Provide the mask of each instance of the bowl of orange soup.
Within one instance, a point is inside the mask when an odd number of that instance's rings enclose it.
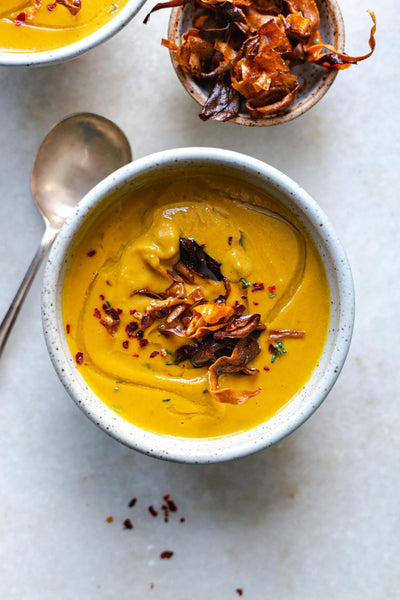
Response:
[[[264,449],[287,436],[304,422],[324,400],[342,368],[351,339],[354,316],[354,298],[352,278],[346,255],[328,220],[315,201],[293,181],[274,168],[249,156],[213,148],[185,148],[158,153],[135,161],[115,172],[89,192],[63,227],[53,247],[45,272],[42,309],[45,336],[50,355],[62,383],[83,412],[107,433],[128,446],[152,456],[183,462],[202,463],[230,460]]]
[[[33,66],[54,64],[74,58],[101,43],[116,33],[139,11],[145,0],[0,0],[0,66]]]

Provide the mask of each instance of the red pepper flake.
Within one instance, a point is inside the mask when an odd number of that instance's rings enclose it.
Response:
[[[184,523],[185,522],[185,518],[183,517],[181,517],[180,520],[181,523]]]
[[[47,8],[50,12],[56,8],[57,4],[56,1],[55,3],[49,4],[48,3]]]
[[[108,324],[105,320],[101,319],[100,322],[100,324],[107,328],[108,326]]]
[[[66,333],[69,334],[70,334],[70,324],[66,324]]]
[[[129,341],[128,340],[124,340],[126,341],[123,341],[122,345],[124,349],[128,349],[129,345]]]
[[[234,237],[230,236],[228,238],[228,245],[232,245],[233,238]]]
[[[129,338],[133,337],[135,332],[138,328],[138,324],[135,322],[131,322],[126,326],[125,330]]]
[[[241,304],[236,300],[234,305],[233,307],[235,314],[240,315],[241,315],[244,313],[245,309],[245,305]]]
[[[268,352],[271,354],[274,354],[276,349],[275,350],[275,346],[273,344],[269,344],[268,348]]]
[[[138,330],[136,334],[136,338],[140,340],[143,338],[144,334],[145,333],[141,330]]]
[[[261,281],[260,283],[253,283],[252,286],[252,292],[259,291],[263,291],[265,288],[264,289],[264,285]]]
[[[92,257],[96,254],[96,250],[92,249],[93,250],[90,250],[87,254],[88,257]]]
[[[101,314],[99,309],[95,307],[93,316],[99,319],[101,319]]]
[[[272,286],[268,286],[268,290],[270,294],[275,294],[276,292],[276,286],[274,285],[270,285]]]
[[[134,528],[132,523],[130,519],[127,518],[123,523],[124,528],[127,529],[132,529]]]
[[[26,22],[26,13],[24,12],[22,12],[18,14],[15,20],[15,25],[18,26],[19,26]]]
[[[106,284],[109,286],[112,286],[111,282],[108,280],[106,280]]]
[[[83,353],[81,352],[77,352],[75,356],[76,363],[79,365],[81,365],[83,362]]]
[[[158,351],[154,351],[150,354],[149,358],[153,358],[157,356],[158,354],[159,356],[159,352]]]
[[[114,519],[113,520],[113,516],[109,516],[106,518],[106,522],[108,523],[112,523]]]
[[[149,343],[149,341],[147,339],[143,338],[144,339],[140,339],[139,342],[140,347],[142,348],[146,347]]]
[[[242,588],[238,588],[235,590],[238,595],[241,596],[243,595],[243,591]]]
[[[241,299],[244,301],[248,300],[247,299],[247,296],[245,295],[241,295]]]
[[[128,505],[129,508],[131,508],[135,506],[137,502],[137,498],[132,498]]]
[[[134,353],[133,355],[132,353],[132,357],[137,358],[139,357],[139,354]]]
[[[255,306],[258,306],[260,304],[257,302],[253,302],[254,307]]]
[[[131,309],[129,312],[130,315],[134,315],[137,311],[135,309]]]
[[[150,589],[153,590],[154,588],[154,583],[151,583],[150,585]]]
[[[149,513],[154,517],[157,517],[158,515],[158,513],[152,505],[151,504],[148,508]]]
[[[266,371],[270,371],[270,368],[268,366],[264,366],[263,369]]]
[[[174,501],[170,498],[170,494],[166,494],[163,498],[163,499],[166,503],[170,512],[176,512],[178,509]]]
[[[105,300],[105,296],[102,294],[101,293],[99,297],[101,301],[104,301]]]
[[[172,551],[166,550],[160,554],[160,558],[163,559],[170,559],[173,555],[174,553]]]

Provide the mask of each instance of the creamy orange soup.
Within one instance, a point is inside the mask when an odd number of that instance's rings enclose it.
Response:
[[[37,52],[55,49],[74,43],[91,34],[109,21],[127,4],[127,0],[0,0],[0,50],[12,52]]]
[[[81,375],[102,401],[123,418],[148,431],[182,437],[216,437],[245,431],[268,420],[285,406],[306,383],[319,361],[327,334],[329,319],[330,293],[322,262],[314,244],[302,225],[279,201],[245,182],[213,173],[201,177],[190,173],[145,186],[115,202],[81,231],[69,257],[63,290],[63,317],[69,348]]]

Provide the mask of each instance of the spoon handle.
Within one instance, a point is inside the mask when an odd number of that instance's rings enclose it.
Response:
[[[21,308],[24,300],[29,290],[40,265],[47,251],[55,239],[57,232],[48,224],[46,224],[46,228],[39,247],[13,300],[0,326],[0,358],[1,356],[10,333]]]

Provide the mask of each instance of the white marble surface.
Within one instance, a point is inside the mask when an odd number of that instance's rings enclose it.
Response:
[[[197,106],[181,88],[159,39],[166,33],[168,12],[155,14],[147,27],[141,21],[146,9],[116,38],[72,63],[38,70],[0,68],[0,315],[4,314],[39,241],[43,226],[30,198],[29,175],[35,151],[52,124],[70,113],[84,110],[97,112],[116,120],[129,137],[136,157],[166,148],[194,145],[220,146],[249,153],[268,162],[290,175],[315,197],[332,220],[346,248],[353,269],[357,299],[356,323],[352,346],[345,368],[326,402],[300,430],[274,448],[235,463],[200,467],[165,463],[136,454],[108,438],[78,410],[59,383],[46,352],[40,321],[41,275],[36,280],[0,363],[0,598],[7,600],[137,600],[191,600],[239,598],[238,587],[248,600],[381,600],[400,598],[400,501],[399,258],[399,84],[398,49],[399,13],[397,0],[343,0],[348,53],[365,53],[370,24],[366,9],[374,9],[378,20],[377,47],[374,57],[340,74],[328,94],[311,112],[288,124],[276,128],[246,129],[230,124],[201,123]],[[170,493],[180,509],[167,524],[147,512],[148,505],[159,506],[165,493]],[[158,558],[163,550],[175,551],[170,561]],[[130,516],[135,529],[123,529],[123,520]],[[138,498],[135,508],[127,508],[132,497]]]

